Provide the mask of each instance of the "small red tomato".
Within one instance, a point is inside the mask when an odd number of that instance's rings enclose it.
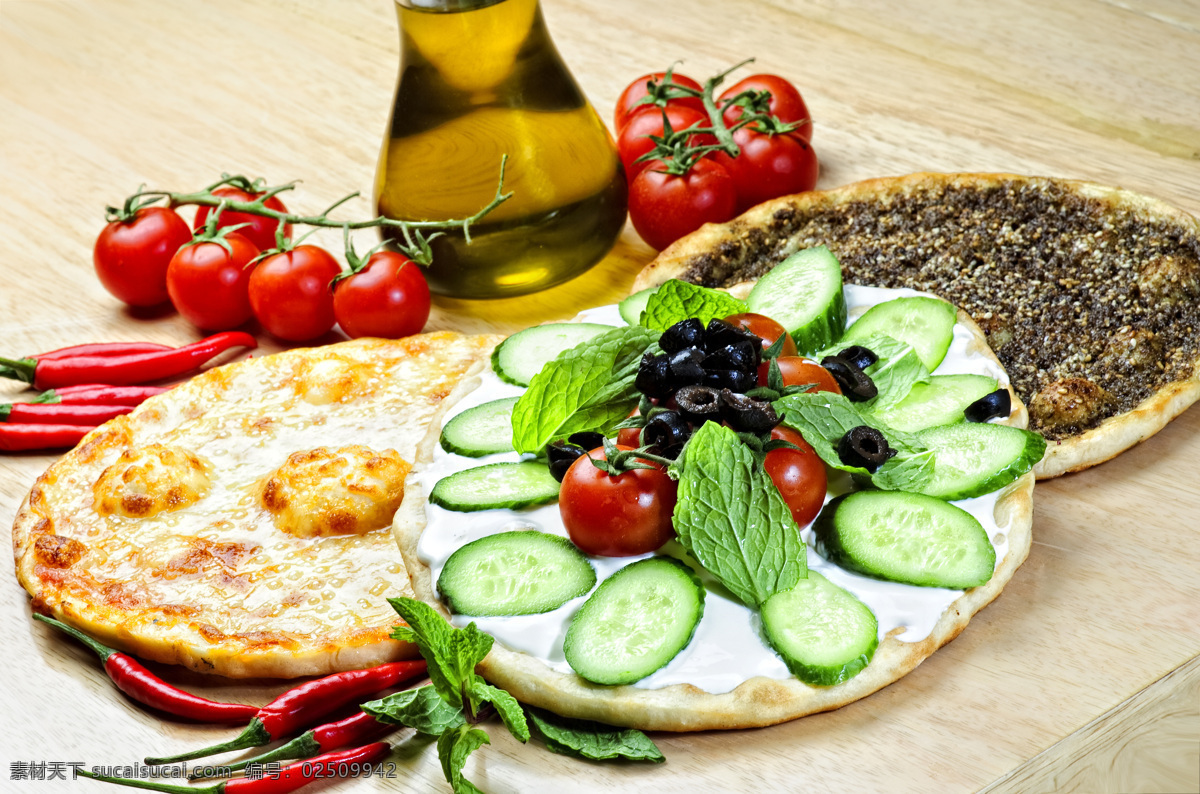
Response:
[[[745,127],[734,132],[734,140],[740,148],[740,154],[733,159],[721,151],[712,156],[727,169],[736,186],[739,213],[770,199],[811,190],[815,187],[819,174],[819,162],[811,145],[793,133],[769,135]]]
[[[776,426],[771,433],[772,439],[782,439],[796,445],[799,449],[781,448],[768,452],[764,460],[764,469],[770,477],[787,504],[796,523],[801,527],[811,522],[821,510],[826,495],[827,481],[824,463],[810,445],[806,443],[798,432],[784,426]]]
[[[639,100],[648,95],[648,82],[653,81],[660,82],[665,76],[665,71],[640,76],[628,85],[617,100],[614,116],[614,129],[620,134],[632,114],[651,105],[639,104]],[[675,105],[692,108],[703,113],[705,108],[700,97],[681,97],[668,100],[668,106]],[[703,89],[694,79],[673,72],[672,79],[674,83],[698,90]]]
[[[200,328],[213,331],[227,330],[238,326],[250,319],[253,313],[248,296],[248,286],[252,270],[247,266],[259,253],[259,249],[246,238],[235,231],[224,236],[229,249],[216,242],[204,242],[182,248],[172,258],[167,271],[167,287],[172,303],[185,318]]]
[[[798,356],[782,356],[776,359],[785,386],[797,386],[807,384],[814,384],[807,392],[812,393],[826,391],[840,394],[841,390],[833,376],[825,369],[815,362]],[[765,361],[758,367],[758,385],[763,386],[767,385],[769,370],[769,361]]]
[[[186,222],[174,211],[164,207],[144,207],[137,210],[130,220],[107,223],[94,244],[93,261],[96,273],[103,286],[118,299],[132,306],[153,306],[169,299],[165,277],[169,263],[181,246],[191,240],[192,234]]]
[[[653,105],[639,110],[631,116],[618,137],[617,146],[620,158],[625,168],[627,179],[631,181],[652,161],[634,162],[640,157],[651,151],[655,145],[649,136],[662,136],[664,132],[663,111]],[[664,111],[673,131],[677,132],[698,125],[704,127],[712,126],[706,114],[693,108],[669,105]],[[688,142],[690,146],[711,145],[718,141],[712,134],[689,135]]]
[[[334,286],[333,301],[335,318],[344,332],[352,338],[365,337],[400,338],[420,332],[428,319],[430,311],[430,290],[420,267],[402,254],[389,251],[380,251],[372,255],[362,270],[340,281]]]
[[[244,223],[249,224],[236,231],[245,236],[262,251],[268,250],[276,247],[275,233],[280,222],[274,218],[227,210],[222,212],[217,224],[218,229]],[[213,195],[246,202],[254,201],[261,194],[251,193],[232,186],[225,186],[212,191]],[[216,209],[201,205],[196,212],[195,225],[198,230],[203,228],[208,215]],[[286,213],[287,209],[278,196],[273,196],[264,202],[264,207]],[[290,236],[292,227],[288,223],[284,228],[285,236]]]
[[[600,556],[631,556],[655,551],[675,535],[671,520],[677,496],[677,486],[661,468],[629,470],[613,477],[596,467],[587,456],[581,456],[570,466],[562,482],[559,500],[560,514],[572,542],[585,553]],[[606,459],[604,449],[598,448],[589,452],[593,459]]]
[[[782,325],[767,316],[755,313],[740,313],[724,318],[730,324],[748,331],[762,339],[764,349],[768,348],[782,336],[784,340],[779,356],[797,356],[797,349],[793,340]]]
[[[809,123],[800,125],[793,133],[807,141],[812,141],[812,129],[811,116],[799,91],[788,81],[775,75],[763,74],[756,74],[739,81],[721,94],[717,101],[718,106],[723,105],[734,96],[745,91],[766,91],[770,93],[769,114],[786,123],[793,123],[809,119]],[[742,108],[730,105],[723,113],[727,126],[733,126],[742,117]]]
[[[266,330],[280,339],[297,342],[311,340],[328,332],[335,323],[333,293],[330,284],[342,270],[337,262],[325,249],[310,245],[301,245],[292,250],[275,254],[261,261],[252,271],[249,282],[249,299],[255,315]]]
[[[655,169],[666,167],[656,160],[633,180],[629,196],[630,219],[642,239],[657,250],[662,250],[678,239],[698,229],[705,223],[727,221],[736,215],[736,189],[732,179],[722,166],[710,159],[698,160],[686,175],[674,176]]]

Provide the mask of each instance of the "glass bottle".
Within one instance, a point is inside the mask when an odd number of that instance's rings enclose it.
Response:
[[[463,298],[509,297],[542,289],[579,275],[605,256],[623,227],[626,213],[626,180],[610,135],[570,75],[549,36],[537,0],[396,0],[401,39],[400,68],[394,106],[376,177],[375,194],[379,214],[403,220],[439,220],[468,217],[487,204],[495,194],[502,156],[508,154],[504,190],[514,195],[471,228],[472,244],[467,245],[460,231],[433,240],[434,264],[425,272],[433,292]]]

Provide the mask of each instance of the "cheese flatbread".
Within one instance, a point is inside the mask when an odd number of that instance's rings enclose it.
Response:
[[[433,333],[397,341],[366,339],[325,347],[295,350],[210,370],[95,430],[39,478],[16,518],[13,535],[19,581],[34,597],[34,608],[76,626],[105,643],[147,659],[233,677],[294,677],[365,667],[413,652],[387,636],[396,619],[385,598],[411,593],[408,575],[389,530],[420,442],[444,411],[444,400],[467,374],[482,366],[499,337]]]

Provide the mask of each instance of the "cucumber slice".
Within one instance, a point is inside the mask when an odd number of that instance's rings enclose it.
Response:
[[[942,499],[955,500],[976,497],[1000,489],[1027,473],[1044,455],[1047,443],[1040,434],[1004,425],[962,422],[964,423],[930,428],[917,434],[920,442],[934,452],[935,465],[933,479],[921,489],[922,493]]]
[[[964,421],[964,409],[972,403],[997,389],[997,380],[981,375],[962,374],[931,376],[929,383],[915,383],[904,400],[872,414],[893,429],[914,432],[932,427]]]
[[[652,557],[626,566],[602,583],[576,614],[569,625],[564,644],[565,659],[583,679],[606,685],[630,684],[644,678],[667,664],[687,646],[703,614],[705,591],[696,575],[681,562],[668,557]]]
[[[443,428],[439,443],[446,452],[472,457],[479,457],[513,450],[512,439],[512,410],[519,398],[512,397],[491,401],[468,409],[452,417]]]
[[[485,537],[462,546],[449,557],[438,579],[438,588],[454,613],[473,616],[531,615],[549,612],[590,591],[596,582],[596,571],[583,554],[567,539],[530,530],[501,533]]]
[[[492,356],[492,368],[503,381],[520,386],[528,386],[534,376],[549,362],[565,351],[600,334],[613,330],[613,326],[591,323],[553,323],[528,328],[510,336],[494,349]]]
[[[439,480],[430,493],[429,502],[446,509],[461,512],[470,512],[489,509],[518,508],[547,503],[558,499],[559,485],[545,464],[534,461],[516,463],[496,463],[463,470]]]
[[[894,299],[874,306],[861,316],[845,333],[840,342],[848,344],[879,334],[887,335],[912,346],[924,365],[932,372],[945,357],[953,337],[953,330],[956,320],[956,310],[953,305],[939,299],[928,297],[908,297]]]
[[[660,288],[656,286],[642,290],[627,297],[619,303],[618,310],[622,318],[631,326],[639,325],[642,312],[645,308],[651,295]]]
[[[836,498],[827,504],[813,525],[820,553],[840,567],[877,578],[921,586],[964,589],[984,584],[992,577],[995,563],[995,552],[983,527],[970,513],[935,497],[896,491],[860,491]]]
[[[793,588],[770,597],[762,604],[761,615],[767,639],[796,677],[810,685],[829,686],[848,680],[867,666],[878,644],[878,621],[869,608],[849,592],[831,583],[818,572],[810,570],[807,579],[802,580]]]
[[[829,346],[840,338],[845,330],[846,312],[840,264],[826,246],[820,246],[795,252],[759,279],[747,299],[748,310],[774,319],[786,328],[792,336],[801,355],[810,354]]]

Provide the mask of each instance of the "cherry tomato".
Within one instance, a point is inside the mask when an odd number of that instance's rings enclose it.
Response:
[[[657,72],[639,77],[628,85],[617,100],[614,116],[614,129],[620,134],[631,115],[650,105],[639,104],[639,101],[649,93],[647,83],[652,80],[661,81],[665,76],[665,72]],[[700,97],[681,97],[668,100],[668,106],[675,105],[692,108],[702,113],[706,110]],[[701,85],[691,78],[677,73],[673,73],[673,83],[699,90],[703,89]]]
[[[93,263],[99,280],[110,293],[127,304],[135,306],[152,306],[167,300],[166,272],[171,259],[179,248],[191,239],[192,234],[186,222],[174,211],[164,207],[142,207],[127,221],[114,221],[105,226],[94,244]]]
[[[215,242],[205,242],[181,248],[171,260],[166,275],[168,293],[177,310],[188,320],[200,328],[214,331],[227,330],[238,326],[250,319],[253,313],[248,296],[248,286],[252,270],[247,266],[259,253],[259,249],[245,237],[235,231],[224,236],[230,250]]]
[[[782,336],[785,337],[780,353],[781,357],[797,356],[797,350],[794,341],[781,324],[766,316],[754,313],[740,313],[724,318],[726,322],[750,332],[762,339],[764,349],[769,347]]]
[[[798,432],[784,426],[776,426],[771,435],[772,439],[782,439],[796,445],[799,449],[781,448],[768,452],[764,461],[764,468],[787,504],[796,523],[801,527],[811,522],[821,510],[826,495],[827,481],[824,463],[810,445],[806,443]]]
[[[292,250],[272,255],[261,261],[252,271],[249,282],[249,299],[255,315],[268,333],[287,341],[307,341],[327,333],[335,323],[333,294],[329,283],[342,271],[338,263],[325,249],[310,245],[301,245]]]
[[[632,115],[619,135],[617,143],[618,153],[626,171],[627,179],[631,182],[651,161],[635,162],[638,158],[652,150],[655,145],[649,135],[662,136],[664,132],[663,111],[657,107],[651,106],[639,110]],[[711,127],[708,117],[704,112],[688,107],[669,105],[664,111],[673,130],[678,131],[697,125]],[[708,134],[689,135],[688,142],[692,146],[709,145],[717,143],[715,136]]]
[[[276,247],[275,233],[280,221],[268,217],[226,210],[222,212],[217,224],[219,228],[246,223],[250,224],[236,231],[245,236],[262,251],[268,250]],[[240,201],[253,201],[262,193],[251,193],[232,186],[225,186],[212,191],[214,195]],[[195,220],[196,229],[202,229],[208,216],[215,208],[204,206],[198,208]],[[281,212],[288,211],[278,196],[274,196],[264,202],[265,207]],[[288,224],[284,227],[285,236],[291,236],[292,225]]]
[[[768,91],[771,95],[769,102],[769,114],[784,122],[793,123],[808,119],[809,123],[800,126],[792,133],[809,142],[812,138],[812,129],[811,116],[801,95],[794,85],[779,76],[767,74],[756,74],[739,81],[721,94],[716,101],[719,107],[736,95],[745,91]],[[733,126],[742,117],[742,108],[735,106],[728,106],[723,113],[727,126]]]
[[[784,386],[795,386],[807,384],[816,384],[806,392],[812,393],[826,391],[841,394],[840,388],[831,374],[817,363],[805,358],[796,356],[781,356],[776,359],[783,379]],[[764,360],[758,369],[758,385],[766,386],[769,370],[769,362]]]
[[[343,331],[352,338],[367,336],[387,338],[399,338],[418,333],[424,326],[430,314],[430,290],[420,267],[402,254],[389,251],[380,251],[370,256],[366,268],[335,284],[333,298],[334,314]]]
[[[727,171],[713,160],[700,159],[685,176],[675,176],[654,170],[665,166],[656,161],[634,179],[630,189],[629,204],[630,219],[642,239],[657,250],[662,250],[676,240],[694,231],[707,222],[724,222],[736,215],[736,188]]]
[[[572,542],[587,554],[602,556],[631,556],[654,551],[675,535],[671,519],[677,496],[677,486],[661,468],[629,470],[613,477],[596,467],[587,456],[581,456],[569,468],[562,482],[559,499],[560,514]],[[593,459],[605,459],[604,448],[596,448],[589,453]]]
[[[734,132],[733,137],[741,151],[738,157],[731,158],[723,152],[714,153],[713,158],[726,168],[736,185],[738,202],[738,213],[770,199],[811,190],[815,187],[819,173],[819,162],[811,145],[794,134],[767,135],[748,128],[743,128]]]

